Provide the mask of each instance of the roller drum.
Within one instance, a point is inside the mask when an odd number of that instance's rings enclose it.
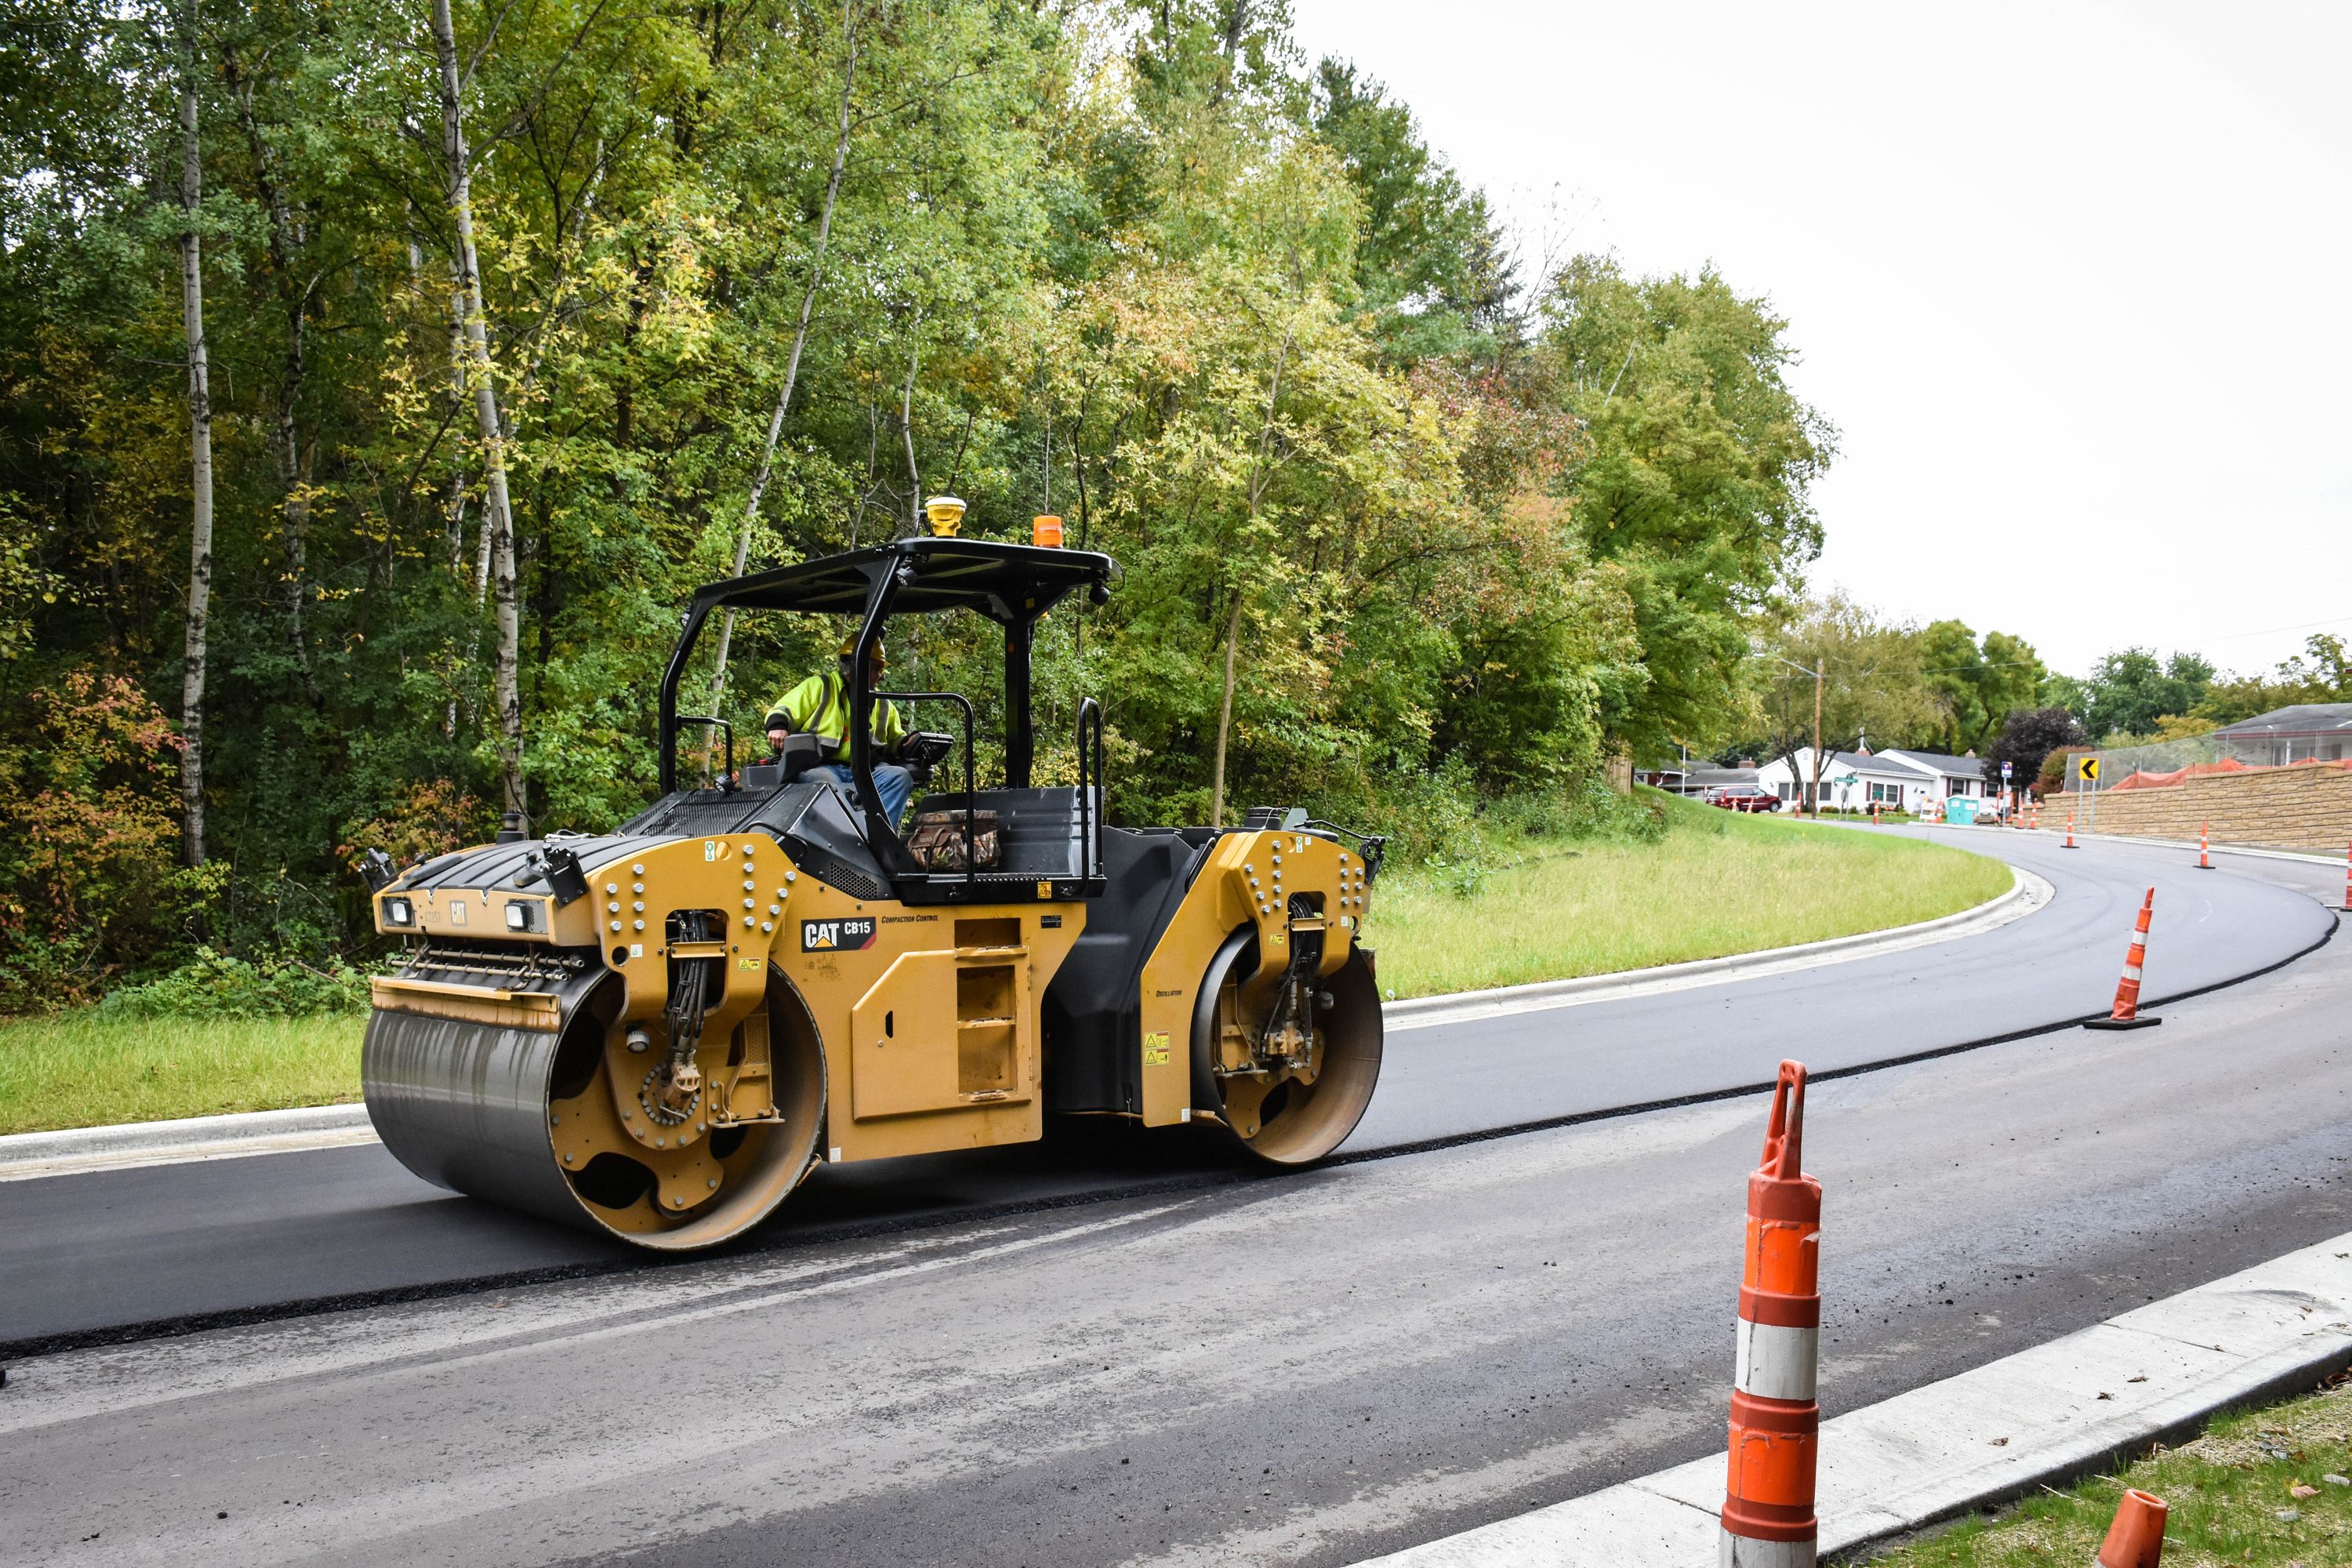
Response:
[[[1385,1032],[1376,981],[1369,955],[1360,947],[1321,982],[1331,1002],[1316,1018],[1313,1075],[1220,1077],[1215,1068],[1219,1037],[1235,1024],[1249,1029],[1263,1024],[1248,1001],[1260,968],[1255,931],[1244,927],[1231,935],[1213,958],[1197,994],[1193,1030],[1193,1101],[1196,1108],[1217,1115],[1252,1154],[1271,1163],[1290,1166],[1309,1164],[1327,1156],[1352,1132],[1370,1102],[1380,1075]]]
[[[587,1005],[600,987],[618,982],[593,967],[555,986],[562,1026],[554,1031],[507,1026],[377,1008],[369,1018],[362,1050],[362,1089],[370,1118],[387,1149],[415,1173],[442,1187],[576,1226],[591,1219],[561,1167],[550,1137],[549,1107],[553,1070],[562,1046],[578,1031],[603,1031],[597,1010]]]
[[[776,1120],[716,1130],[696,1151],[710,1180],[693,1182],[694,1199],[676,1214],[663,1209],[652,1165],[663,1161],[619,1134],[610,1117],[609,1048],[624,992],[618,978],[593,965],[559,981],[551,974],[535,982],[534,996],[552,996],[554,1027],[479,1021],[378,1005],[368,1022],[362,1054],[363,1091],[371,1120],[387,1149],[413,1173],[444,1188],[662,1251],[693,1250],[731,1239],[766,1217],[813,1168],[824,1114],[824,1061],[813,1023],[791,985],[771,971],[769,994]],[[576,1150],[582,1125],[603,1126],[567,1167],[555,1134],[566,1117]]]

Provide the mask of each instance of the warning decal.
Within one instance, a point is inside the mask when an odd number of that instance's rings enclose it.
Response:
[[[1163,1067],[1169,1065],[1171,1059],[1171,1038],[1167,1032],[1155,1032],[1145,1035],[1143,1042],[1143,1064],[1148,1067]]]

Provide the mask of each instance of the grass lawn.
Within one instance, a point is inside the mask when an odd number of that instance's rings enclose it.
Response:
[[[2047,1568],[2092,1563],[2126,1485],[2150,1491],[2169,1505],[2163,1554],[2165,1568],[2337,1568],[2352,1560],[2352,1385],[2345,1385],[2285,1405],[2222,1418],[2197,1440],[2063,1493],[2045,1492],[1991,1520],[1973,1520],[1867,1560],[1880,1568]]]
[[[357,1100],[360,1094],[360,1044],[364,1019],[346,1015],[301,1019],[101,1019],[93,1008],[0,1024],[0,1134]]]
[[[1402,998],[1599,973],[1821,940],[1933,919],[1972,907],[2009,889],[2011,872],[2000,861],[1895,836],[1735,812],[1656,796],[1667,813],[1667,833],[1648,842],[1530,843],[1515,852],[1531,862],[1493,874],[1477,895],[1465,900],[1422,868],[1400,867],[1375,888],[1367,930],[1384,989]]]
[[[2011,882],[2005,865],[1938,846],[1727,812],[1654,795],[1667,815],[1664,835],[1643,841],[1518,839],[1490,857],[1529,862],[1492,872],[1475,897],[1460,898],[1434,869],[1400,866],[1380,881],[1370,924],[1384,988],[1410,996],[1594,973],[1776,946],[1904,924],[1960,910],[2000,894]],[[362,1019],[106,1019],[87,1010],[0,1024],[0,1133],[357,1100]]]

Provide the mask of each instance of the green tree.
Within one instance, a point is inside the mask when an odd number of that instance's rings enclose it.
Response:
[[[2048,672],[2031,645],[2009,633],[1988,631],[1980,644],[1969,627],[1958,620],[1941,620],[1930,624],[1918,634],[1925,682],[1941,709],[1930,734],[1916,735],[1908,742],[1958,755],[1987,746],[2011,712],[2032,707]]]
[[[1840,594],[1807,602],[1786,627],[1759,645],[1746,674],[1758,693],[1764,721],[1762,752],[1790,763],[1815,796],[1830,754],[1870,743],[1882,750],[1936,723],[1942,710],[1923,670],[1924,637],[1908,627],[1885,624]],[[1821,746],[1809,771],[1798,767],[1798,753],[1814,744],[1817,685]]]
[[[1822,542],[1809,487],[1832,457],[1835,435],[1824,419],[1792,394],[1782,373],[1794,357],[1784,321],[1761,300],[1739,296],[1717,273],[1633,279],[1605,258],[1573,260],[1541,303],[1545,328],[1536,353],[1563,405],[1585,427],[1580,448],[1563,479],[1580,533],[1594,557],[1622,568],[1645,679],[1622,692],[1606,717],[1611,736],[1637,756],[1670,755],[1676,739],[1701,744],[1737,732],[1743,718],[1741,670],[1752,622],[1791,592]]]
[[[2133,647],[2105,655],[2084,680],[2055,682],[2052,690],[2094,737],[2110,744],[2124,737],[2141,737],[2155,733],[2164,717],[2189,714],[2204,698],[2215,677],[2214,666],[2197,654],[2177,651],[2166,660],[2152,648]]]

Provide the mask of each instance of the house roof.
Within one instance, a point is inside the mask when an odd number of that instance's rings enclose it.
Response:
[[[1756,784],[1759,770],[1718,767],[1692,767],[1685,773],[1685,786],[1719,787]]]
[[[1898,758],[1919,765],[1940,774],[1958,777],[1979,778],[1983,777],[1983,762],[1981,758],[1955,756],[1908,749],[1890,749],[1881,755]]]
[[[1830,763],[1824,767],[1824,777],[1828,776],[1829,767],[1837,767],[1889,777],[1916,781],[1919,770],[1901,761],[1888,762],[1885,759],[1893,753],[1878,753],[1867,754],[1846,752],[1832,752]]]
[[[2352,703],[2293,704],[2222,728],[2217,734],[2231,738],[2254,739],[2338,733],[2352,729]]]

